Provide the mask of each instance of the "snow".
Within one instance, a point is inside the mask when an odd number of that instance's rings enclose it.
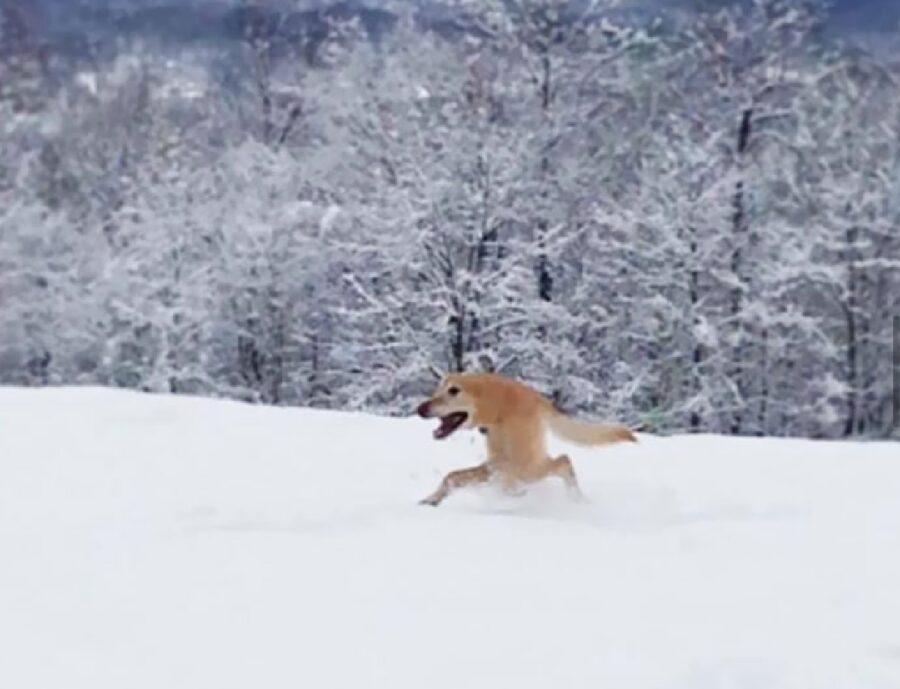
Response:
[[[640,444],[599,450],[569,449],[589,501],[573,504],[560,484],[547,482],[516,499],[487,488],[456,494],[438,509],[416,506],[447,470],[477,463],[483,451],[478,433],[461,433],[442,443],[432,441],[430,422],[91,389],[0,390],[0,687],[19,688],[159,689],[328,687],[457,688],[462,687],[876,689],[900,686],[900,452],[896,444],[841,444],[793,440],[642,436]]]

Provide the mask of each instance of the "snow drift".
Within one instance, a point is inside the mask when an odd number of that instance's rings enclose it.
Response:
[[[712,437],[641,438],[639,445],[593,450],[569,448],[589,503],[572,504],[561,484],[546,481],[519,499],[502,496],[488,488],[459,493],[437,510],[415,505],[448,470],[479,462],[482,439],[472,432],[435,444],[428,422],[88,389],[0,390],[0,686],[16,689],[155,689],[344,687],[513,688],[885,688],[900,687],[900,446]]]

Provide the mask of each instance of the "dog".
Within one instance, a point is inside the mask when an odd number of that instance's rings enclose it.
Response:
[[[557,410],[551,402],[534,389],[518,381],[496,374],[457,373],[445,376],[429,399],[418,405],[416,412],[421,418],[440,418],[440,423],[433,433],[436,440],[445,439],[458,430],[477,428],[485,434],[488,453],[487,461],[479,466],[450,472],[436,490],[419,504],[437,506],[452,492],[463,487],[495,480],[508,492],[520,491],[522,486],[536,482],[548,476],[559,476],[573,495],[580,498],[581,492],[570,458],[566,455],[552,458],[548,455],[545,436],[547,430],[564,439],[581,445],[594,446],[637,441],[634,432],[622,425],[592,423],[572,418]]]

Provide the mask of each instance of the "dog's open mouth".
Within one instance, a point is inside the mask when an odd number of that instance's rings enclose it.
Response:
[[[436,439],[443,439],[447,437],[455,431],[467,420],[468,416],[467,412],[454,412],[440,418],[440,426],[433,431],[433,437]]]

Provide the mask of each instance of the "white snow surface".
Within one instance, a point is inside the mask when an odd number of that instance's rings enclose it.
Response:
[[[639,444],[600,449],[569,448],[588,501],[572,503],[561,484],[548,481],[515,498],[488,487],[457,493],[437,509],[417,505],[447,471],[482,461],[482,437],[469,431],[438,443],[431,438],[432,422],[89,389],[2,390],[0,397],[0,686],[8,689],[487,688],[851,689],[900,687],[900,445],[642,435]]]

